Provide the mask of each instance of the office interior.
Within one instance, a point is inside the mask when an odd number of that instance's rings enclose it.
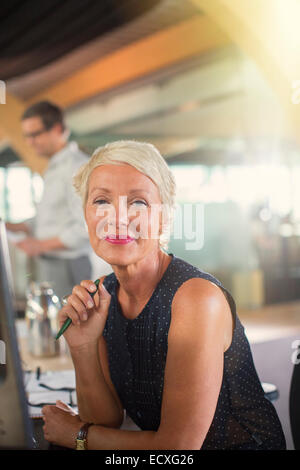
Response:
[[[168,251],[217,277],[232,293],[251,345],[261,379],[276,386],[280,394],[274,403],[284,428],[289,450],[294,448],[290,425],[289,395],[293,364],[291,359],[295,342],[300,336],[300,88],[299,30],[300,6],[296,0],[242,0],[162,0],[145,2],[143,7],[136,2],[103,2],[96,12],[103,19],[87,34],[83,34],[80,22],[87,27],[95,22],[92,12],[98,2],[89,2],[88,8],[83,8],[82,2],[73,2],[73,8],[56,4],[31,13],[34,21],[30,22],[30,2],[12,2],[1,11],[4,28],[15,20],[16,28],[0,38],[0,73],[2,100],[0,106],[0,217],[6,221],[19,222],[32,217],[43,193],[43,173],[48,161],[36,155],[23,139],[19,123],[21,114],[28,105],[43,99],[51,100],[64,109],[70,136],[89,155],[99,146],[111,141],[129,139],[151,142],[160,150],[174,174],[177,186],[177,203],[179,208],[189,204],[201,206],[201,224],[194,229],[201,230],[201,244],[195,249],[187,249],[187,238],[171,236]],[[34,270],[30,259],[11,242],[10,249],[18,322],[24,319],[27,299],[26,292]],[[55,18],[69,26],[54,42],[48,40],[56,28]],[[99,269],[98,259],[92,256],[94,273]],[[51,368],[56,360],[50,359],[47,367]],[[23,345],[25,327],[21,324]],[[26,22],[19,21],[23,11]]]

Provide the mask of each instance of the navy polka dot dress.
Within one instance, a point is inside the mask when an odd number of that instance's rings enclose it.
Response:
[[[201,449],[265,449],[285,449],[285,440],[279,420],[274,407],[265,397],[253,361],[248,341],[244,333],[244,329],[237,316],[235,303],[231,295],[216,278],[171,254],[172,259],[146,306],[134,320],[126,319],[123,315],[117,297],[118,280],[113,272],[105,278],[104,285],[112,296],[108,317],[103,334],[106,340],[107,345],[111,378],[126,412],[142,430],[155,430],[159,429],[164,379],[164,374],[168,345],[167,340],[171,317],[171,304],[177,289],[186,281],[192,278],[204,278],[218,285],[223,291],[229,303],[235,324],[232,342],[229,348],[224,354],[224,368],[222,384],[213,421]]]

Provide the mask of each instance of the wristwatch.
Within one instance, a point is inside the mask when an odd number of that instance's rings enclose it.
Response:
[[[92,423],[85,423],[80,429],[78,432],[76,439],[76,450],[87,450],[87,438],[88,430]]]

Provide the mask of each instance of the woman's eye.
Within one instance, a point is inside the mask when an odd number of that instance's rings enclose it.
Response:
[[[145,201],[141,200],[137,200],[132,202],[134,203],[132,204],[138,204],[139,205],[143,204],[143,205],[147,206],[147,203]]]
[[[94,204],[102,205],[106,204],[110,204],[109,203],[107,200],[103,199],[98,199],[94,201]],[[145,201],[141,200],[136,200],[131,203],[132,204],[142,205],[146,206],[148,205]]]
[[[96,204],[100,204],[99,205],[105,204],[109,204],[107,203],[109,202],[103,199],[99,199],[93,202]]]

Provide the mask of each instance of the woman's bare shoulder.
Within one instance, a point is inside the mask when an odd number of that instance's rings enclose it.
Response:
[[[184,302],[208,302],[219,302],[223,303],[228,304],[225,296],[222,290],[218,285],[211,281],[207,279],[203,278],[191,278],[184,282],[178,289],[174,297],[173,302],[174,304]]]
[[[209,316],[214,317],[231,317],[231,312],[230,307],[224,293],[220,287],[211,281],[203,278],[191,278],[182,284],[174,296],[172,304],[172,316],[181,317],[183,314],[186,318],[186,313],[189,312],[191,316],[197,316],[201,313],[205,313],[206,321]]]

